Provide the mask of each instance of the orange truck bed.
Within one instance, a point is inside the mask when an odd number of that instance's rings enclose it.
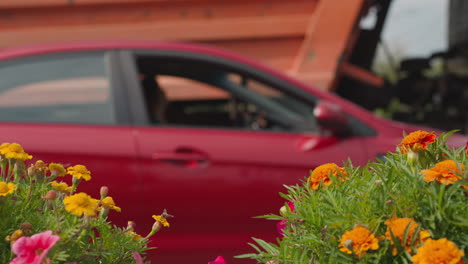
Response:
[[[342,73],[360,76],[370,82],[379,82],[380,80],[346,63],[347,51],[353,47],[357,33],[356,25],[362,11],[365,0],[235,0],[1,0],[0,5],[0,48],[22,45],[82,40],[125,39],[184,41],[210,44],[231,50],[251,57],[309,83],[326,90],[333,90],[335,81]]]

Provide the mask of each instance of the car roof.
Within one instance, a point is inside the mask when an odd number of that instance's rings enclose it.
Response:
[[[198,53],[226,58],[248,64],[257,64],[254,66],[265,67],[256,63],[253,61],[229,51],[207,45],[199,44],[176,42],[148,41],[130,40],[115,41],[114,40],[110,40],[106,41],[84,41],[68,42],[48,44],[39,44],[28,46],[12,47],[0,49],[0,60],[33,55],[47,54],[59,52],[63,52],[80,51],[121,49],[122,50],[127,49],[136,50],[140,49],[147,50],[162,50],[188,52]]]
[[[6,48],[0,50],[0,61],[10,59],[34,55],[48,54],[64,52],[101,50],[160,50],[187,52],[194,53],[223,58],[241,63],[274,75],[289,79],[289,77],[282,73],[256,61],[227,50],[207,45],[190,43],[176,42],[154,41],[126,40],[117,41],[113,40],[106,40],[102,41],[80,41],[59,43],[47,44],[39,44],[28,46]],[[296,81],[292,77],[290,81]]]
[[[159,41],[127,40],[105,40],[101,41],[79,41],[48,44],[39,44],[28,46],[16,47],[0,49],[0,61],[9,59],[18,58],[26,56],[65,52],[101,50],[163,50],[195,53],[218,57],[238,62],[252,67],[281,78],[305,90],[313,91],[313,93],[323,99],[327,99],[333,102],[339,102],[347,108],[351,108],[361,112],[365,111],[341,98],[335,96],[328,92],[317,89],[312,85],[303,83],[281,72],[256,61],[227,50],[207,45],[190,43]]]

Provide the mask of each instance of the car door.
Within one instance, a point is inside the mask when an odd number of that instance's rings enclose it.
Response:
[[[162,263],[205,262],[219,255],[229,257],[251,251],[247,244],[252,237],[271,238],[277,236],[274,222],[252,218],[260,215],[277,212],[284,202],[277,193],[284,190],[283,184],[300,184],[314,167],[330,162],[340,163],[352,156],[359,161],[365,158],[361,139],[351,137],[343,139],[321,133],[313,118],[313,105],[320,99],[290,86],[280,79],[260,72],[248,66],[214,57],[181,52],[153,51],[122,52],[121,58],[125,68],[134,118],[137,122],[136,129],[138,153],[143,179],[143,194],[149,210],[159,212],[166,208],[175,216],[171,221],[171,231],[160,234],[156,241],[155,260]],[[164,118],[155,103],[165,106]],[[248,261],[235,259],[230,262],[243,263]],[[150,92],[159,88],[160,92]]]
[[[112,52],[100,51],[77,51],[26,56],[0,61],[0,142],[16,142],[21,144],[27,152],[33,155],[33,161],[42,160],[47,163],[52,162],[61,163],[66,166],[84,164],[91,172],[92,178],[91,182],[82,182],[78,189],[98,198],[100,186],[109,186],[110,194],[126,215],[137,216],[141,213],[140,209],[141,199],[137,176],[136,153],[131,128],[127,125],[129,116],[119,80],[115,74],[115,65]],[[128,219],[112,217],[114,223],[125,227]]]

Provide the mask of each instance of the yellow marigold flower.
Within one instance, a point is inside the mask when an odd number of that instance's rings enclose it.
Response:
[[[94,216],[96,215],[96,211],[99,201],[100,200],[94,199],[87,194],[85,193],[79,193],[74,195],[70,196],[64,198],[63,202],[65,206],[65,209],[71,213],[78,216],[82,216],[84,214],[87,216]]]
[[[344,180],[341,176],[346,176],[348,175],[346,171],[345,170],[334,163],[328,163],[320,166],[314,169],[309,178],[309,183],[312,189],[317,190],[319,187],[321,182],[326,185],[328,186],[328,185],[332,184],[332,182],[330,178],[330,174],[334,175]]]
[[[394,217],[384,222],[387,226],[387,230],[385,234],[386,239],[390,241],[391,245],[393,246],[392,250],[392,254],[395,255],[397,254],[397,249],[394,244],[392,236],[399,240],[400,244],[404,247],[407,252],[411,253],[411,243],[415,234],[415,232],[419,225],[411,218],[398,218]],[[417,238],[414,243],[414,246],[419,244],[425,241],[430,235],[428,231],[423,230],[418,233]],[[405,239],[404,234],[410,224],[408,231],[406,241],[406,245],[403,245]]]
[[[19,229],[17,230],[15,230],[11,236],[7,236],[5,239],[5,241],[12,243],[13,243],[17,240],[23,236],[23,231]]]
[[[417,254],[412,257],[412,262],[415,264],[441,264],[439,263],[448,264],[463,264],[464,262],[462,258],[464,257],[464,253],[452,242],[445,238],[437,240],[428,239],[423,246],[419,247]]]
[[[463,175],[465,170],[464,166],[460,163],[456,163],[455,161],[451,160],[446,160],[436,164],[433,168],[426,170],[422,170],[421,173],[425,175],[424,180],[427,182],[431,182],[435,180],[446,185],[450,185],[463,178],[460,176]]]
[[[26,160],[32,159],[32,156],[26,153],[22,147],[22,146],[16,143],[8,144],[7,142],[8,146],[3,149],[2,147],[2,151],[7,159]]]
[[[67,172],[64,167],[60,164],[56,163],[50,163],[48,167],[50,172],[55,175],[61,177],[61,176],[65,176]]]
[[[51,187],[57,191],[65,193],[69,193],[71,191],[72,187],[70,186],[68,186],[68,184],[64,182],[60,182],[52,181],[51,183]]]
[[[405,154],[409,152],[410,150],[413,152],[419,152],[419,151],[427,149],[428,144],[431,143],[435,142],[436,135],[432,132],[428,132],[420,130],[418,130],[407,135],[401,142],[398,146],[400,147],[400,152]]]
[[[7,196],[8,194],[12,194],[15,190],[16,189],[16,185],[12,183],[0,182],[0,196]]]
[[[133,239],[131,240],[137,241],[142,239],[142,236],[132,231],[130,231],[126,233]]]
[[[339,250],[348,254],[354,254],[359,257],[360,257],[364,254],[369,250],[376,250],[379,248],[378,244],[379,240],[368,228],[358,225],[350,231],[346,231],[341,237],[339,247],[341,247]]]
[[[101,203],[101,207],[109,209],[112,209],[118,212],[121,212],[121,208],[116,206],[115,205],[115,204],[112,197],[108,196],[103,199],[102,199]]]
[[[11,143],[2,143],[0,146],[0,153],[1,155],[5,155],[8,150],[8,148],[10,144]]]
[[[161,224],[165,227],[169,227],[170,225],[166,218],[160,215],[154,215],[152,216],[155,221],[160,223]]]
[[[83,165],[74,165],[76,166],[68,167],[67,169],[67,173],[77,179],[83,179],[87,181],[89,181],[91,178],[91,172]]]

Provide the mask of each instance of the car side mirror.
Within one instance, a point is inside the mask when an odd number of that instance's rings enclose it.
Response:
[[[346,114],[339,105],[329,102],[323,100],[318,102],[313,112],[318,124],[322,130],[329,132],[333,135],[337,136],[342,137],[349,135],[350,131],[348,124],[348,118]]]

